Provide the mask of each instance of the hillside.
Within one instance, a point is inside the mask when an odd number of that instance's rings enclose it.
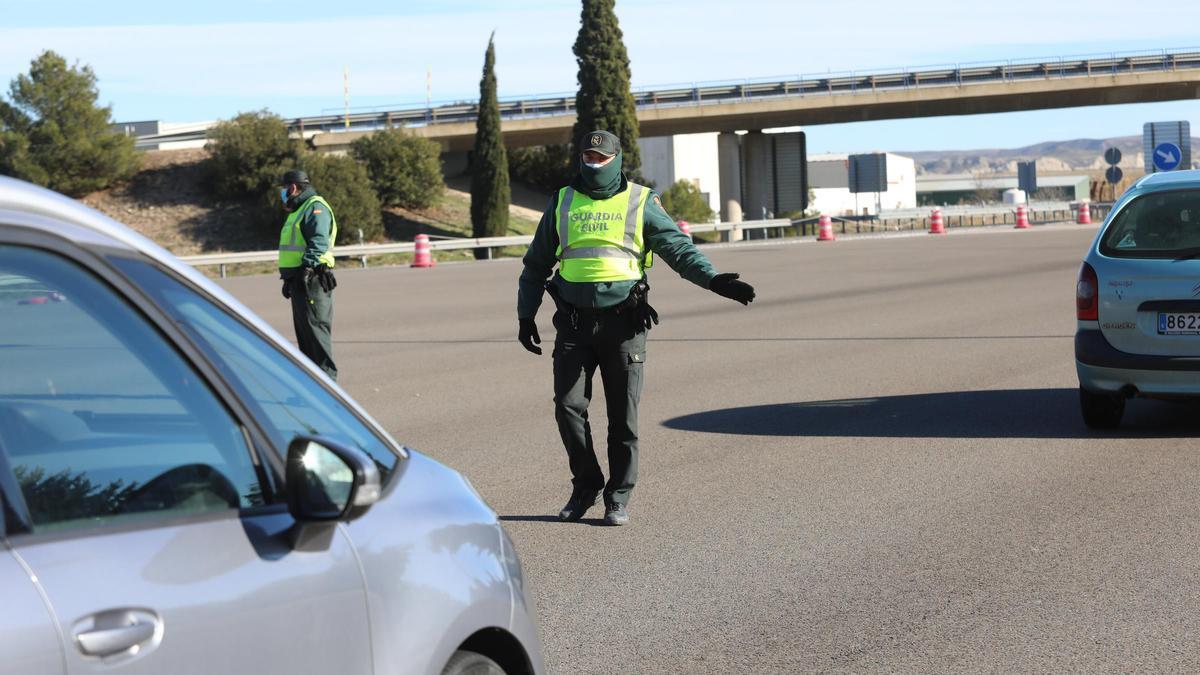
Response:
[[[1107,167],[1102,154],[1109,147],[1117,147],[1123,155],[1120,167],[1141,169],[1143,167],[1142,136],[1125,136],[1106,139],[1079,139],[1064,141],[1050,141],[1013,149],[982,149],[947,151],[895,152],[914,159],[918,174],[966,174],[989,173],[1016,174],[1018,161],[1037,160],[1039,173],[1044,174],[1077,171],[1101,171]],[[1192,138],[1193,148],[1200,148],[1200,138]]]
[[[126,183],[85,196],[81,201],[128,225],[180,256],[222,251],[271,250],[277,245],[278,232],[261,231],[248,227],[247,208],[243,202],[212,202],[205,188],[204,149],[148,152],[143,155],[141,170]],[[453,187],[448,186],[441,201],[432,208],[420,210],[388,208],[383,212],[385,235],[381,241],[411,241],[418,232],[435,236],[460,237],[470,235],[469,195],[460,189],[460,181]],[[514,186],[514,192],[524,204],[536,204],[535,208],[515,204],[510,207],[510,234],[529,234],[534,230],[545,202],[544,196]]]

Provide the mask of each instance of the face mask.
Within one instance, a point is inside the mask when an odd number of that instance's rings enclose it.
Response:
[[[286,204],[288,200],[288,195],[289,189],[286,187],[279,188],[280,199],[282,203]]]
[[[580,157],[580,176],[586,189],[592,196],[607,197],[613,195],[620,189],[621,181],[621,156],[619,154],[602,165],[585,162]]]

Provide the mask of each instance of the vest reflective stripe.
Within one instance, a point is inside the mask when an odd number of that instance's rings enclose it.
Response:
[[[330,268],[334,267],[333,249],[337,234],[337,227],[336,218],[332,209],[320,195],[311,197],[288,216],[281,231],[279,250],[279,258],[278,267],[284,269],[301,267],[304,253],[308,247],[300,228],[299,224],[302,218],[314,204],[321,204],[328,210],[331,220],[331,227],[328,250],[319,257],[320,262]]]
[[[572,249],[562,257],[564,259],[607,258],[639,259],[639,255],[622,247],[592,247],[588,248],[578,248]]]
[[[595,200],[568,187],[560,190],[555,212],[559,237],[557,256],[560,262],[560,275],[569,282],[599,282],[640,279],[652,260],[643,242],[644,208],[650,193],[649,189],[635,183],[628,183],[627,189],[606,199]]]

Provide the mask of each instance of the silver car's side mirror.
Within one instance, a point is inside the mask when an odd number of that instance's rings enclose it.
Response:
[[[363,451],[323,437],[302,435],[294,438],[288,446],[286,470],[286,489],[289,511],[298,522],[347,521],[362,515],[381,495],[381,476],[373,460]]]

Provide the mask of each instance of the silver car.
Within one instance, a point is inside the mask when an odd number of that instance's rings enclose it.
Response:
[[[544,667],[516,553],[496,517],[462,475],[396,443],[354,402],[276,333],[217,286],[134,232],[63,196],[0,176],[0,582],[0,673],[7,675],[51,673],[164,674],[205,673],[541,673]]]
[[[1182,398],[1200,396],[1200,170],[1151,174],[1139,180],[1120,198],[1087,252],[1079,274],[1076,291],[1077,321],[1075,348],[1082,415],[1089,427],[1113,428],[1119,425],[1128,397]]]

